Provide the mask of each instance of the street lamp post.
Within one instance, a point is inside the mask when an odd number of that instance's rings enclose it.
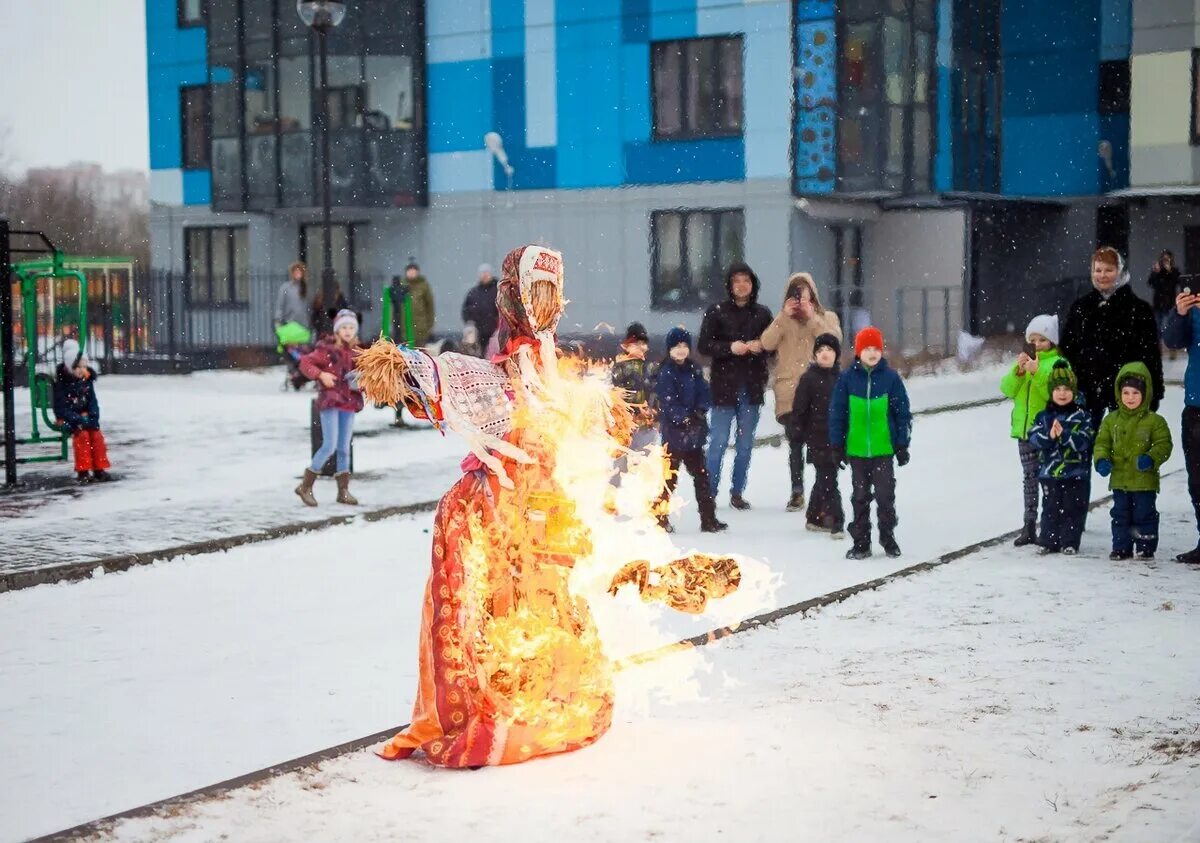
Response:
[[[319,54],[319,78],[322,164],[322,210],[324,267],[322,273],[322,292],[326,307],[331,307],[336,297],[336,281],[332,263],[330,130],[329,121],[327,81],[327,34],[341,23],[346,13],[346,2],[342,0],[297,0],[297,11],[303,22],[317,34]]]

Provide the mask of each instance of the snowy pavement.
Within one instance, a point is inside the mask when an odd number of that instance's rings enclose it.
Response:
[[[1043,558],[1007,547],[987,551],[819,612],[725,640],[708,650],[711,666],[701,701],[643,707],[621,693],[611,733],[588,750],[508,768],[446,772],[415,762],[386,763],[363,751],[150,818],[126,820],[95,840],[346,840],[511,839],[620,840],[1156,841],[1196,840],[1200,830],[1200,572],[1169,561],[1113,564],[1104,557],[1106,520],[1099,512],[1092,519],[1084,556]],[[1162,496],[1167,545],[1189,542],[1194,538],[1181,476],[1174,476]],[[190,710],[176,711],[175,761],[187,765],[195,752],[220,753]],[[667,671],[676,655],[627,672],[621,682],[636,684],[638,671]],[[388,660],[405,664],[410,654],[401,646]]]
[[[0,574],[71,564],[266,531],[297,523],[311,523],[357,511],[376,510],[433,500],[455,480],[465,448],[455,435],[442,436],[428,427],[404,431],[391,428],[392,412],[370,408],[357,417],[355,444],[355,492],[364,505],[358,510],[332,504],[332,480],[319,481],[317,494],[324,504],[315,511],[301,506],[292,492],[309,455],[308,423],[311,391],[282,393],[283,368],[254,371],[199,372],[190,375],[102,377],[97,383],[103,423],[119,483],[81,488],[74,485],[71,464],[22,465],[21,475],[37,481],[30,490],[0,494]],[[996,365],[961,373],[948,363],[937,374],[913,378],[909,385],[915,410],[996,397],[1000,372]],[[780,433],[769,398],[758,430],[760,437]]]
[[[430,514],[371,524],[360,523],[220,553],[203,555],[76,583],[45,586],[0,595],[0,759],[0,840],[42,834],[207,785],[403,723],[411,710],[420,597],[428,570]],[[756,507],[750,512],[719,510],[732,529],[721,535],[700,535],[694,508],[682,493],[684,509],[675,518],[678,545],[714,552],[736,552],[762,559],[784,577],[777,602],[787,605],[879,576],[1020,526],[1020,471],[1015,446],[1007,437],[1008,407],[993,406],[919,419],[914,434],[913,463],[898,472],[899,536],[906,557],[848,564],[842,557],[848,544],[802,530],[803,515],[782,512],[789,488],[784,453],[771,447],[756,451],[747,495]],[[1173,526],[1161,553],[1165,557],[1192,545],[1181,475],[1172,475],[1161,499]],[[680,708],[656,714],[649,734],[677,735],[684,745],[702,747],[712,740],[711,726],[690,736],[674,721]],[[1083,544],[1091,565],[1107,571],[1107,517],[1098,511]],[[746,669],[725,661],[714,675],[752,684],[763,669],[751,660]],[[663,631],[674,639],[694,635],[709,628],[676,615]],[[883,589],[881,602],[901,594],[919,614],[924,575],[902,591]],[[736,717],[718,741],[727,755],[745,752]],[[1176,648],[1179,675],[1200,676],[1200,664]],[[1043,611],[1031,602],[1023,634],[1038,636]],[[1137,569],[1157,579],[1184,577],[1179,566],[1162,563],[1159,569]],[[845,633],[843,658],[863,658],[852,627]],[[1165,402],[1164,415],[1177,420],[1181,395],[1174,389]],[[620,724],[603,743],[624,747],[631,740]],[[1013,551],[990,559],[1047,567]],[[1154,699],[1153,681],[1148,680],[1136,698]],[[1064,606],[1092,599],[1086,592],[1064,600]],[[1178,617],[1184,618],[1195,602],[1180,601]],[[717,782],[737,781],[714,767]],[[1125,634],[1141,637],[1143,627],[1133,624]],[[1177,454],[1166,469],[1182,465]],[[1093,494],[1105,494],[1098,478]]]

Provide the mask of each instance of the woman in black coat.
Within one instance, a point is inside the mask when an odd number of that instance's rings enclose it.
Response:
[[[1154,410],[1163,391],[1163,376],[1158,327],[1150,304],[1136,296],[1129,285],[1123,261],[1117,251],[1110,247],[1102,247],[1094,253],[1092,263],[1092,280],[1094,289],[1073,302],[1065,322],[1061,350],[1077,375],[1079,388],[1097,429],[1106,411],[1115,408],[1114,382],[1119,371],[1126,363],[1140,361],[1150,369],[1153,381]]]
[[[1164,250],[1153,267],[1147,282],[1152,294],[1151,301],[1160,333],[1164,332],[1166,321],[1175,307],[1175,300],[1180,291],[1180,271],[1175,263],[1173,252]],[[1171,355],[1174,360],[1173,349]]]

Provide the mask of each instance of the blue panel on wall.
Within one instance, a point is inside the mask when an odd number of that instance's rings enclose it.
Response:
[[[1078,50],[1097,50],[1100,38],[1100,0],[1058,0],[1051,2],[1044,0],[1003,0],[1001,19],[1001,44],[1006,55],[1028,52],[1052,52]]]
[[[1004,100],[1002,112],[1006,117],[1045,114],[1077,113],[1098,110],[1098,78],[1097,45],[1089,50],[1081,51],[1028,54],[1006,57],[1003,70],[1004,88]]]
[[[556,0],[556,13],[558,142],[556,168],[558,186],[564,187],[616,186],[622,182],[621,121],[621,82],[614,70],[620,66],[622,46],[621,0]]]
[[[663,40],[693,38],[697,36],[696,0],[650,0],[651,17],[650,26],[650,38],[655,41]]]
[[[625,142],[649,141],[652,130],[652,116],[650,66],[650,50],[647,42],[625,44],[621,50],[621,140]]]
[[[796,21],[831,19],[835,17],[835,0],[797,0],[796,7]]]
[[[211,203],[211,175],[209,170],[183,170],[183,204],[188,205],[207,205]]]
[[[1108,114],[1100,116],[1100,139],[1109,141],[1112,146],[1112,158],[1113,172],[1109,171],[1107,165],[1096,156],[1099,168],[1100,191],[1105,192],[1129,187],[1130,171],[1130,114]]]
[[[524,0],[491,0],[492,56],[496,58],[519,56],[524,53],[525,27]]]
[[[688,141],[637,143],[624,144],[626,182],[633,184],[671,184],[691,182],[744,180],[745,176],[744,145],[741,138]]]
[[[1095,194],[1099,187],[1096,147],[1099,130],[1098,114],[1090,113],[1009,118],[1005,120],[1001,169],[1003,194],[1041,196]]]
[[[794,61],[798,72],[796,90],[796,108],[792,144],[794,189],[799,193],[827,193],[835,190],[837,162],[836,109],[837,102],[836,31],[832,2],[807,2],[803,0],[797,4],[795,47],[796,51]]]
[[[650,0],[622,0],[622,40],[626,42],[645,42],[649,40],[650,34]]]
[[[493,96],[491,62],[484,60],[428,65],[428,102],[429,120],[428,141],[430,153],[452,151],[475,150],[482,146],[484,134],[493,128],[492,100]]]
[[[510,165],[514,167],[513,185],[516,190],[550,190],[558,187],[557,174],[557,149],[548,147],[530,148],[522,147],[509,152]],[[506,176],[497,163],[495,167],[494,183],[499,189],[506,184]]]

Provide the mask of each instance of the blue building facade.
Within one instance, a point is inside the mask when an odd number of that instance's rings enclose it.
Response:
[[[344,69],[334,104],[346,142],[334,144],[335,182],[348,185],[336,199],[336,214],[356,252],[339,270],[384,276],[416,256],[435,283],[444,330],[457,329],[457,305],[481,262],[497,264],[507,248],[540,239],[567,253],[582,328],[643,318],[654,330],[693,320],[704,306],[723,295],[722,266],[743,257],[758,268],[772,306],[791,270],[808,269],[849,322],[854,310],[909,337],[904,300],[937,298],[952,313],[941,340],[948,350],[958,328],[992,332],[1019,318],[1030,289],[1066,276],[1095,236],[1099,196],[1128,185],[1131,0],[500,0],[389,0],[403,26],[378,16],[361,33],[419,66],[369,64],[378,47],[348,48],[350,34],[333,35],[333,53],[360,54],[356,71]],[[285,0],[206,0],[147,0],[154,250],[159,266],[197,273],[188,229],[226,225],[246,227],[244,265],[275,272],[306,251],[306,232],[315,220],[315,192],[288,188],[288,177],[310,185],[316,162],[299,138],[314,123],[313,75],[301,66],[312,51]],[[416,188],[371,190],[380,155],[374,132],[418,140],[392,162]],[[1002,243],[1015,237],[1032,237],[1039,259],[1031,262]],[[238,62],[220,59],[231,27],[239,33]],[[500,135],[508,167],[483,142],[487,133]],[[261,24],[266,52],[254,59],[250,31]],[[1109,228],[1120,234],[1119,216],[1108,215]]]

